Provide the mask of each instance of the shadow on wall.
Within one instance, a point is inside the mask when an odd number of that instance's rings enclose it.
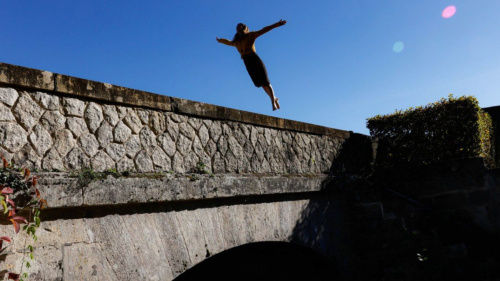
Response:
[[[305,247],[285,242],[259,242],[257,243],[250,243],[227,250],[206,259],[185,272],[176,278],[175,281],[198,280],[339,280],[329,274],[329,264],[327,259],[315,252]]]
[[[220,280],[343,280],[342,275],[348,275],[350,264],[350,250],[348,224],[349,210],[345,196],[350,193],[345,191],[352,183],[357,183],[371,171],[372,153],[371,139],[365,135],[353,134],[343,144],[331,168],[331,178],[322,183],[322,191],[316,196],[312,198],[302,213],[301,218],[297,223],[290,238],[291,243],[283,242],[264,242],[252,243],[230,249],[208,258],[177,277],[175,281],[211,279]]]
[[[327,257],[329,261],[331,270],[340,272],[344,276],[351,275],[352,268],[350,235],[349,230],[350,204],[356,196],[351,190],[359,190],[353,186],[364,185],[366,177],[371,173],[371,165],[373,160],[372,145],[370,137],[358,134],[352,134],[343,144],[334,161],[330,170],[331,176],[324,182],[319,196],[310,200],[295,227],[291,239],[292,243],[305,246]]]

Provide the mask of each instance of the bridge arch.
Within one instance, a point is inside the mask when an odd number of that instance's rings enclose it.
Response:
[[[199,280],[203,279],[212,280],[340,280],[340,276],[331,260],[304,246],[286,242],[270,241],[249,243],[229,249],[206,259],[192,267],[177,277],[174,281]]]

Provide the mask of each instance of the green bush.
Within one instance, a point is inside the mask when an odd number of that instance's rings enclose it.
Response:
[[[413,167],[435,162],[460,158],[484,157],[486,164],[492,166],[494,162],[492,155],[492,128],[491,119],[488,114],[482,111],[476,98],[471,96],[454,97],[450,94],[447,98],[423,107],[411,108],[405,111],[398,111],[389,115],[378,115],[368,119],[367,126],[372,137],[378,141],[377,155],[375,164],[377,168]]]

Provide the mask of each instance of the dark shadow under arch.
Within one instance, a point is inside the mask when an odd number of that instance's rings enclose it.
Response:
[[[206,259],[188,270],[177,277],[174,281],[199,280],[340,280],[337,273],[332,267],[328,259],[306,247],[286,242],[257,242],[243,245],[222,252]]]

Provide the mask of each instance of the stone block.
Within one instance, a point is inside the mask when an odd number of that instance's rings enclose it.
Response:
[[[62,100],[63,111],[66,116],[70,116],[83,117],[85,108],[85,102],[79,99],[73,98],[64,97]]]
[[[132,133],[131,129],[127,126],[121,121],[119,121],[113,129],[114,141],[119,143],[123,143],[127,142],[130,137]]]
[[[84,114],[84,117],[88,125],[88,127],[91,133],[95,133],[97,130],[101,125],[101,123],[104,119],[101,107],[96,103],[92,102],[86,107]]]
[[[19,96],[18,92],[14,89],[10,88],[0,87],[0,102],[1,102],[11,107],[12,106],[14,105]]]
[[[55,132],[65,128],[66,117],[65,117],[58,111],[46,111],[43,115],[40,120],[40,122],[49,133],[55,133]]]
[[[35,101],[36,100],[44,109],[49,110],[59,110],[60,106],[60,100],[58,96],[52,94],[48,94],[44,92],[34,92],[32,95]]]
[[[113,102],[135,106],[153,108],[167,111],[171,111],[172,107],[170,97],[127,88],[99,82],[58,74],[56,77],[56,91],[73,95],[78,97],[82,97]],[[1,65],[0,67],[0,82],[1,80]]]
[[[19,98],[12,111],[17,120],[18,125],[19,124],[28,131],[30,131],[32,127],[36,124],[44,112],[44,110],[34,101],[32,99],[29,94],[23,93]]]
[[[50,72],[18,66],[13,65],[4,63],[0,63],[0,82],[13,85],[19,86],[23,86],[29,88],[41,89],[50,91],[54,90],[54,74]]]
[[[9,152],[12,153],[16,152],[20,149],[26,144],[28,140],[26,131],[19,125],[14,123],[0,123],[0,145]]]
[[[70,117],[66,118],[66,126],[73,134],[76,138],[77,138],[89,132],[89,131],[86,124],[84,119],[83,118],[75,117]]]
[[[16,120],[13,114],[12,113],[10,108],[0,103],[0,122],[3,121],[14,121]]]

